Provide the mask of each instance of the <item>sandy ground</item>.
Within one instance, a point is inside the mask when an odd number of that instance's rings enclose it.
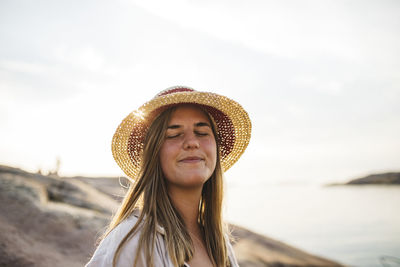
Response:
[[[0,165],[0,266],[48,266],[67,267],[82,266],[87,262],[94,250],[96,241],[103,231],[112,214],[116,209],[125,190],[119,184],[126,184],[126,180],[122,178],[52,177],[29,173],[19,169]],[[241,267],[260,266],[342,266],[337,263],[317,257],[280,242],[252,232],[237,226],[233,226],[233,234],[236,239],[234,248]]]

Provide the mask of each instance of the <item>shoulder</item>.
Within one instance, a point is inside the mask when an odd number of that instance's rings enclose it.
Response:
[[[138,222],[138,215],[134,214],[123,221],[116,227],[102,240],[91,259],[86,266],[89,267],[107,267],[112,266],[113,259],[119,245],[127,235]],[[120,254],[116,266],[132,266],[136,259],[136,257],[139,257],[138,262],[138,266],[146,266],[145,255],[142,249],[138,253],[141,234],[142,230],[140,226],[139,226],[137,231],[128,239],[120,251]],[[163,229],[158,226],[157,229],[156,239],[153,256],[155,266],[169,266],[170,261],[167,250],[165,246],[163,235]]]
[[[112,262],[116,251],[119,245],[125,237],[138,221],[137,216],[131,215],[130,217],[124,220],[109,233],[100,243],[96,250],[91,259],[87,264],[86,267],[97,266],[102,267],[108,266],[112,266]],[[136,251],[139,242],[140,232],[140,228],[139,231],[131,237],[129,241],[125,245],[121,253],[122,254],[128,249]],[[132,257],[134,261],[134,255],[129,257],[129,254],[135,254],[133,253],[126,253],[128,257],[126,258],[124,255],[124,259],[128,260],[132,260],[131,257]],[[120,258],[122,258],[121,254]]]
[[[239,265],[236,258],[235,253],[229,238],[227,234],[226,236],[226,243],[228,255],[228,257],[230,261],[232,267],[239,267]]]

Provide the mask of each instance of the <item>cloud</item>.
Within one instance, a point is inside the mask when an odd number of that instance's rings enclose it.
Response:
[[[353,1],[350,3],[346,1],[301,1],[263,1],[259,0],[247,1],[193,1],[173,0],[168,2],[155,0],[143,1],[132,0],[131,2],[158,16],[178,24],[182,27],[209,34],[216,38],[244,45],[260,52],[284,58],[299,59],[309,59],[323,57],[339,59],[346,61],[354,61],[365,62],[365,57],[381,62],[385,61],[396,62],[392,57],[400,43],[400,37],[397,33],[399,21],[398,13],[400,6],[397,2],[382,1],[378,2]]]
[[[337,81],[332,79],[325,80],[326,77],[317,76],[316,74],[312,75],[303,74],[299,74],[292,77],[291,82],[292,85],[297,88],[301,88],[305,90],[310,90],[332,96],[339,96],[344,94],[345,89],[344,85],[342,81]]]
[[[92,45],[82,45],[78,47],[72,47],[65,44],[59,44],[54,47],[53,51],[53,58],[61,64],[65,65],[69,65],[74,68],[82,69],[83,71],[96,72],[103,72],[106,62],[104,57],[101,52]]]
[[[40,64],[13,60],[15,61],[9,60],[1,60],[0,63],[0,69],[3,69],[4,71],[20,73],[33,74],[42,74],[49,71],[49,69],[44,65]]]

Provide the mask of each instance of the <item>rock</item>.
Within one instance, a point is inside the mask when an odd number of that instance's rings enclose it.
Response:
[[[343,266],[335,262],[315,256],[276,240],[258,234],[238,226],[232,226],[232,235],[237,240],[232,243],[239,263],[241,267],[259,267],[263,266],[268,267],[326,267]]]
[[[388,172],[390,173],[375,174],[369,175],[365,177],[352,180],[349,182],[345,184],[349,185],[353,185],[372,184],[400,184],[400,172]]]
[[[0,165],[0,266],[49,266],[66,267],[83,266],[89,259],[95,248],[96,241],[104,231],[112,213],[117,209],[121,196],[125,190],[120,187],[120,178],[57,177],[31,173],[18,169]],[[309,254],[267,237],[259,235],[238,226],[233,226],[233,236],[238,240],[234,245],[241,267],[260,266],[339,266],[341,265]]]
[[[8,181],[1,177],[0,182],[0,218],[0,266],[81,266],[88,256],[88,248],[92,247],[96,233],[93,227],[80,227],[79,220],[83,221],[87,219],[80,214],[76,213],[63,212],[50,205],[49,207],[40,201],[40,197],[36,197],[43,192],[37,191],[31,195],[24,185],[19,183],[17,179]],[[103,219],[102,225],[107,220]]]

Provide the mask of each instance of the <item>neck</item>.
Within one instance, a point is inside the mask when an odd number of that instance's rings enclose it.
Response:
[[[169,187],[168,192],[169,190],[169,195],[175,207],[179,212],[183,219],[188,231],[191,233],[201,236],[200,232],[200,228],[198,223],[199,211],[199,205],[201,197],[202,187],[198,188],[191,189],[174,187]]]

